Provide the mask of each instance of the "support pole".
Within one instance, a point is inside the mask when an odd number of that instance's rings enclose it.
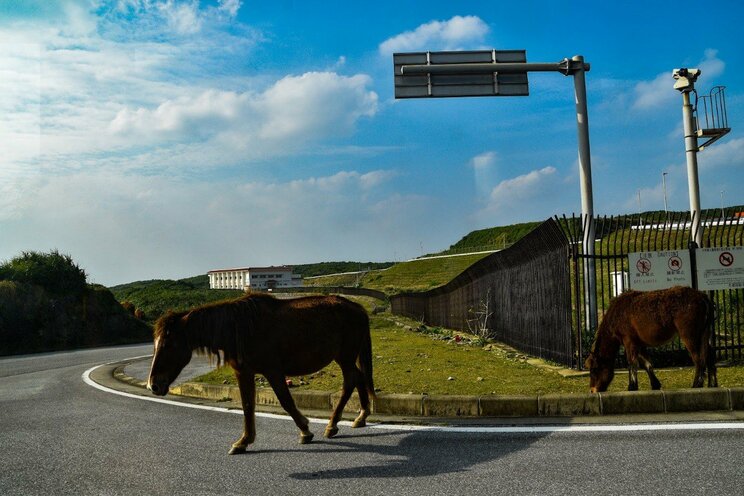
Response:
[[[595,230],[589,137],[588,113],[586,91],[584,61],[583,56],[577,55],[572,58],[571,70],[574,81],[575,98],[577,122],[578,150],[582,215],[582,220],[584,224],[583,252],[587,257],[584,266],[584,284],[586,319],[586,330],[591,331],[597,328],[598,321],[596,285],[596,262],[593,257],[595,253]]]
[[[691,229],[696,247],[701,247],[702,243],[701,214],[697,156],[699,150],[696,125],[694,119],[694,110],[691,104],[690,94],[695,90],[694,85],[701,73],[699,69],[678,68],[674,70],[672,75],[675,80],[674,88],[682,93],[683,101],[683,122],[689,193],[690,203]]]
[[[701,215],[699,181],[697,157],[698,145],[697,135],[694,120],[693,110],[690,99],[690,92],[683,92],[683,119],[688,182],[691,220],[692,223],[691,228],[694,235],[694,240],[697,247],[701,247],[702,243],[702,230],[700,227]]]

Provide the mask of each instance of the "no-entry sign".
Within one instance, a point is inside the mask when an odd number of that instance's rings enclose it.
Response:
[[[697,277],[698,289],[703,290],[737,289],[744,288],[744,247],[709,248],[701,248],[696,250]]]

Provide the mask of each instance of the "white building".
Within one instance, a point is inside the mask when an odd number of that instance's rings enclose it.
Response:
[[[303,281],[301,276],[293,274],[291,267],[285,266],[272,267],[252,267],[229,269],[224,269],[212,270],[208,272],[210,289],[269,290],[279,288],[302,287]]]

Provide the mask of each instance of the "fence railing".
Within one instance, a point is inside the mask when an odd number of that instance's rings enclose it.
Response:
[[[684,251],[693,249],[695,236],[689,214],[685,212],[655,212],[644,214],[594,218],[596,235],[594,256],[583,253],[582,240],[590,218],[577,216],[556,218],[568,240],[570,247],[572,290],[572,323],[575,351],[579,368],[588,353],[596,329],[588,323],[583,276],[587,264],[592,260],[595,265],[597,313],[600,321],[612,298],[632,286],[629,275],[635,269],[629,267],[628,254],[637,252]],[[719,360],[742,359],[744,352],[744,319],[744,289],[736,288],[708,292],[718,309],[718,317],[714,325],[713,341]],[[744,218],[736,215],[744,208],[739,207],[726,210],[717,209],[703,212],[699,226],[702,231],[702,248],[743,246]],[[658,349],[649,350],[656,365],[690,363],[687,353],[678,339],[669,345]],[[696,283],[693,266],[692,285]],[[694,252],[690,256],[694,263]]]
[[[484,326],[489,337],[511,345],[523,352],[571,366],[575,365],[572,341],[570,306],[571,302],[569,269],[566,239],[555,220],[549,219],[510,247],[481,259],[445,286],[421,293],[404,293],[390,297],[392,313],[422,320],[427,323],[465,331],[471,330],[473,320],[486,309]]]

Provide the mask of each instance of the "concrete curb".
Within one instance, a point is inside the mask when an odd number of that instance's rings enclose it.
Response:
[[[691,412],[744,410],[744,387],[732,388],[712,388],[585,394],[559,394],[499,396],[480,396],[401,394],[378,394],[373,403],[373,413],[383,415],[448,418],[505,417],[564,417]],[[233,385],[216,385],[187,382],[172,388],[171,392],[178,395],[211,400],[235,407],[241,407],[239,388]],[[339,392],[304,390],[293,390],[292,395],[299,409],[330,411],[338,400]],[[281,405],[272,390],[267,388],[257,388],[256,406],[277,407]],[[115,379],[131,385],[144,388],[145,382],[128,376],[123,372],[125,364],[117,367],[113,374]],[[346,407],[344,412],[357,413],[360,407],[358,397],[355,392]]]

